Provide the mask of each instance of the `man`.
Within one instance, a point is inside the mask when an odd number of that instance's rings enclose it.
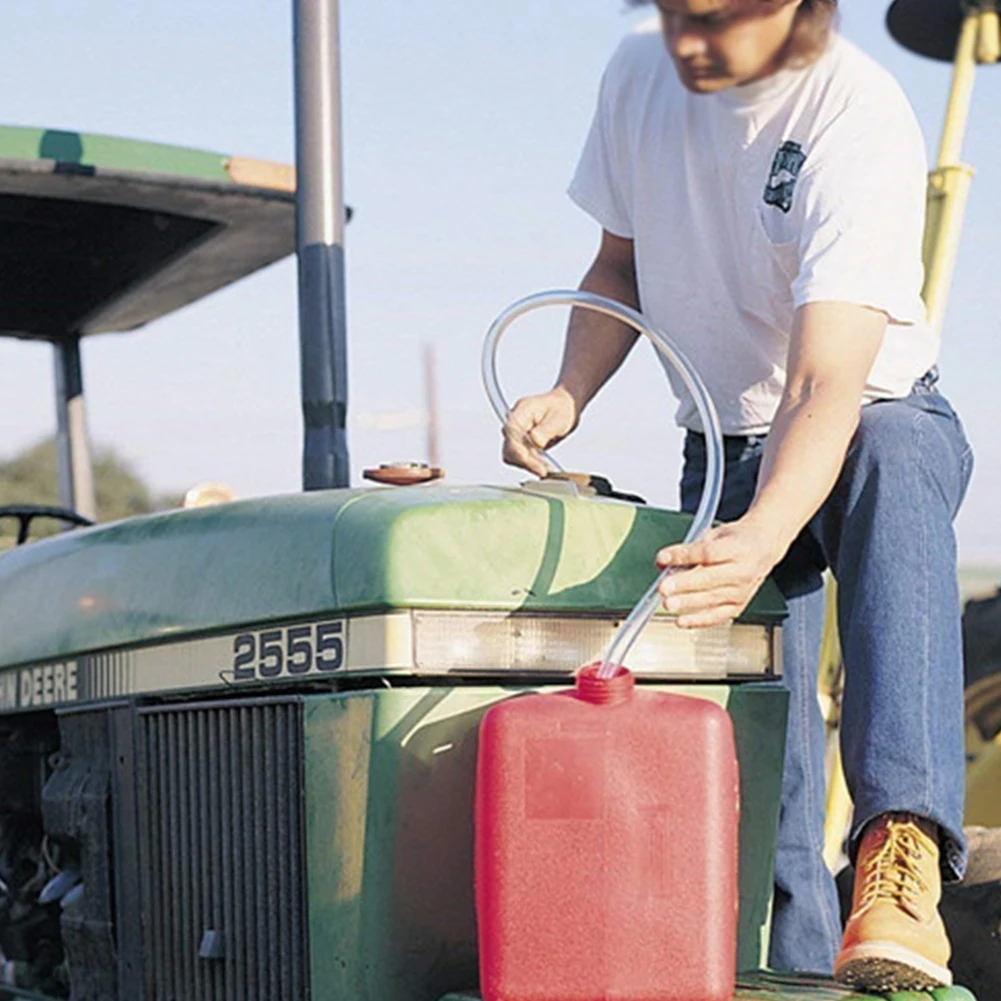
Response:
[[[728,463],[719,525],[697,544],[668,547],[657,554],[658,565],[681,568],[661,587],[665,605],[684,629],[708,626],[737,617],[770,572],[790,603],[783,650],[790,709],[770,961],[775,968],[831,972],[850,985],[876,990],[924,989],[949,982],[949,944],[937,910],[942,878],[958,879],[965,865],[962,819],[963,756],[961,647],[952,522],[971,474],[971,455],[956,414],[934,388],[937,345],[919,298],[926,170],[922,136],[900,88],[884,71],[832,30],[836,0],[658,0],[659,23],[626,38],[604,75],[597,113],[569,193],[603,228],[598,253],[580,287],[639,308],[672,336],[702,375],[721,413]],[[578,311],[571,316],[561,373],[551,392],[517,402],[505,429],[505,460],[545,476],[539,451],[571,433],[587,403],[624,360],[636,336],[608,318]],[[829,565],[839,582],[839,623],[846,667],[841,748],[856,815],[849,846],[857,869],[854,908],[842,940],[835,889],[821,858],[824,807],[823,726],[814,689],[822,623],[822,570]],[[693,511],[703,485],[705,445],[695,408],[681,381],[669,373],[680,404],[677,419],[687,431],[681,504]]]

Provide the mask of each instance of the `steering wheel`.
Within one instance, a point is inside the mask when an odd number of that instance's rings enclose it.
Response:
[[[51,518],[71,525],[75,527],[86,527],[96,524],[91,520],[70,509],[53,506],[29,504],[0,505],[0,519],[9,517],[17,519],[18,523],[17,545],[22,545],[27,541],[31,522],[37,518]]]

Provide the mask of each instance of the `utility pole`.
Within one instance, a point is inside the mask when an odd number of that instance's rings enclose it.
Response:
[[[431,468],[441,467],[436,372],[436,361],[434,345],[429,342],[424,345],[423,357],[425,400],[425,407],[427,419],[427,461]]]

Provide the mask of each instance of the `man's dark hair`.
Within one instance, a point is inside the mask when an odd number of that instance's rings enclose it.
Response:
[[[799,66],[807,64],[817,58],[824,51],[837,14],[837,0],[802,0],[796,16],[791,36],[784,55],[785,65]]]
[[[783,64],[787,66],[802,66],[811,62],[821,54],[826,46],[830,32],[836,20],[838,0],[801,0],[792,33],[783,56]],[[654,0],[626,0],[628,5],[636,7],[649,5]],[[765,3],[778,4],[792,2],[792,0],[764,0]]]

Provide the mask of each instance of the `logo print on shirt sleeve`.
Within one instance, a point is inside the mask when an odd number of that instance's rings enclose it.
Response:
[[[776,153],[764,193],[764,203],[778,207],[783,213],[788,213],[792,207],[793,195],[797,180],[807,157],[799,143],[792,141],[784,141]]]

